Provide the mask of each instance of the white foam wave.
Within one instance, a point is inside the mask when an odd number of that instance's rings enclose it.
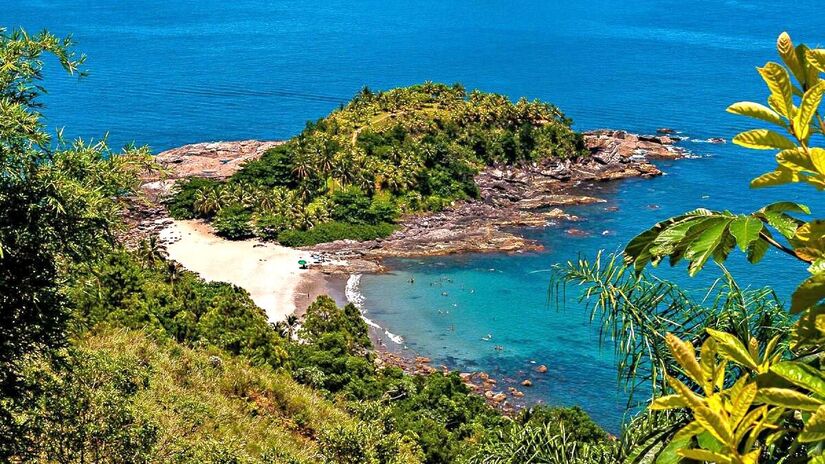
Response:
[[[359,309],[362,318],[366,324],[378,330],[382,330],[389,340],[399,345],[403,344],[404,339],[400,336],[392,333],[366,317],[365,299],[363,295],[360,291],[361,274],[351,274],[347,281],[345,289],[345,295],[348,301],[354,305]]]

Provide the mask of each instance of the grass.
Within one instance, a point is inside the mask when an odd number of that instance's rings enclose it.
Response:
[[[322,431],[342,425],[357,426],[356,420],[327,400],[283,374],[266,367],[253,366],[248,361],[213,350],[187,348],[171,341],[157,341],[140,332],[121,330],[105,330],[99,333],[85,337],[77,343],[81,349],[126,358],[150,367],[149,385],[138,393],[134,405],[159,426],[160,436],[155,452],[157,457],[180,457],[204,448],[220,448],[224,454],[228,450],[242,461],[261,459],[263,455],[277,456],[274,462],[313,463],[319,460],[318,447],[314,440]]]

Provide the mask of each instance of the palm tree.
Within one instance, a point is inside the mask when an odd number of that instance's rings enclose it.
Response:
[[[193,206],[194,211],[201,216],[211,216],[220,210],[221,204],[220,194],[216,188],[202,188],[195,191]]]
[[[313,165],[311,157],[303,150],[298,150],[293,157],[292,162],[292,173],[300,180],[308,179],[313,171]]]
[[[143,239],[140,243],[137,250],[139,257],[147,267],[153,267],[158,262],[164,261],[168,255],[166,251],[159,241],[156,235],[152,235],[147,239]]]

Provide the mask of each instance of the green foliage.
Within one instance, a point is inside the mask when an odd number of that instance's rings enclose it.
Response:
[[[150,265],[128,252],[118,251],[91,265],[91,269],[78,269],[67,292],[72,303],[77,329],[91,328],[102,323],[143,330],[184,343],[213,345],[231,353],[245,356],[257,363],[279,367],[285,363],[287,356],[283,340],[268,323],[265,313],[253,303],[244,290],[224,283],[206,283],[195,274],[179,269],[174,263],[160,262]]]
[[[306,230],[330,221],[352,224],[377,225],[393,222],[402,211],[439,210],[457,200],[475,198],[480,194],[473,178],[484,166],[499,163],[526,163],[553,157],[566,158],[586,155],[582,137],[570,128],[571,122],[554,106],[537,101],[520,100],[514,103],[504,96],[475,91],[468,94],[461,86],[426,83],[379,93],[359,93],[349,104],[318,121],[308,124],[302,133],[283,144],[269,150],[259,159],[248,163],[225,183],[217,184],[207,180],[191,181],[180,186],[168,206],[177,218],[212,217],[228,206],[240,205],[269,224],[277,217],[278,229]],[[369,239],[359,232],[316,238],[325,241],[338,238]],[[273,228],[264,225],[255,229],[264,238],[274,237]]]
[[[235,205],[223,208],[217,213],[213,222],[214,229],[218,235],[230,239],[243,239],[252,237],[253,232],[250,213],[243,207],[239,205]]]
[[[605,441],[608,437],[607,433],[599,426],[579,407],[561,408],[553,408],[545,406],[538,406],[524,410],[517,419],[518,424],[529,427],[547,427],[546,432],[553,436],[564,436],[568,440],[580,443],[595,444]]]
[[[79,140],[69,144],[59,136],[54,140],[46,133],[39,109],[41,105],[43,60],[49,55],[54,56],[68,73],[77,73],[85,58],[73,54],[70,39],[59,39],[45,32],[32,37],[20,30],[9,32],[0,28],[0,212],[0,360],[0,406],[11,406],[20,395],[18,380],[19,362],[27,356],[45,353],[65,342],[64,331],[68,315],[60,287],[64,277],[62,264],[86,261],[110,248],[114,231],[120,222],[119,197],[136,191],[139,181],[138,170],[150,165],[147,149],[128,148],[120,155],[112,152],[104,142],[86,143]],[[15,442],[14,424],[8,422],[7,407],[0,407],[0,460]]]
[[[198,200],[203,201],[203,198],[198,193],[215,190],[219,183],[213,179],[192,177],[176,182],[176,194],[169,199],[166,204],[167,209],[172,217],[180,220],[191,219],[202,216],[205,212],[203,203],[198,203]]]
[[[310,246],[315,244],[347,239],[363,241],[386,237],[392,234],[396,228],[393,224],[379,223],[374,225],[362,224],[353,224],[338,222],[329,222],[320,224],[306,231],[296,230],[289,230],[281,232],[278,236],[278,240],[282,245],[291,247]]]
[[[822,303],[825,294],[825,220],[800,220],[796,215],[808,215],[812,212],[805,206],[790,202],[778,202],[747,215],[698,210],[664,221],[632,240],[625,250],[626,262],[639,270],[668,256],[672,265],[684,258],[690,262],[689,271],[692,276],[711,258],[721,266],[736,244],[756,264],[771,246],[806,264],[811,275],[793,292],[789,312],[800,315],[791,335],[786,331],[776,337],[744,336],[721,327],[708,327],[705,335],[694,339],[667,333],[667,346],[680,367],[681,377],[666,375],[673,394],[655,399],[650,408],[690,410],[695,419],[674,436],[669,446],[685,459],[722,463],[793,462],[804,457],[821,463],[825,444],[825,407],[821,403],[824,382],[820,360],[825,336],[825,317]],[[758,70],[769,90],[768,107],[752,102],[738,102],[727,109],[731,113],[751,117],[775,126],[783,134],[772,129],[755,129],[738,134],[732,141],[747,148],[776,151],[777,168],[751,181],[752,189],[800,182],[825,190],[825,149],[812,146],[825,132],[825,124],[819,112],[825,90],[825,81],[821,80],[823,51],[794,46],[786,32],[777,40],[777,50],[785,66],[771,61]],[[702,343],[698,358],[693,342]],[[728,364],[735,366],[731,373],[726,368]]]
[[[72,349],[60,361],[51,366],[45,360],[28,367],[25,380],[33,383],[31,390],[40,390],[32,410],[26,412],[31,419],[25,426],[26,459],[43,462],[84,462],[87,458],[100,462],[149,462],[151,451],[157,440],[158,426],[142,411],[135,407],[134,398],[148,385],[150,370],[132,357]]]

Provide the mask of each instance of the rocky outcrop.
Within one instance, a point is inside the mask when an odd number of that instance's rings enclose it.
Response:
[[[478,174],[475,179],[481,193],[478,200],[458,202],[440,213],[408,216],[401,221],[401,229],[385,239],[366,242],[343,241],[321,244],[307,249],[339,258],[359,258],[370,261],[388,257],[431,256],[465,252],[512,252],[541,250],[539,242],[527,239],[511,231],[514,227],[540,227],[576,219],[558,207],[604,202],[603,199],[571,193],[582,184],[633,177],[646,178],[661,175],[661,171],[649,161],[655,159],[674,159],[684,155],[686,151],[673,145],[674,141],[666,136],[641,136],[621,131],[600,130],[585,133],[585,142],[591,156],[572,159],[555,159],[519,166],[493,166]],[[571,229],[571,235],[576,235],[577,229]]]
[[[239,170],[242,165],[248,161],[260,158],[266,150],[285,142],[247,140],[241,141],[200,143],[187,145],[161,152],[154,159],[160,166],[162,170],[146,173],[142,179],[142,198],[127,198],[124,219],[128,227],[120,239],[130,247],[150,235],[155,235],[171,221],[165,209],[162,205],[162,200],[170,194],[176,181],[188,177],[210,177],[216,179],[225,179]]]
[[[269,148],[285,143],[281,141],[269,141],[245,140],[242,141],[195,143],[164,151],[156,155],[155,160],[168,171],[167,179],[177,179],[194,176],[224,179],[235,173],[245,162],[260,158]]]
[[[495,166],[487,168],[475,177],[481,194],[477,200],[457,202],[440,213],[408,216],[402,219],[399,230],[386,239],[365,242],[343,241],[322,244],[308,249],[333,259],[346,260],[347,264],[340,266],[323,266],[324,272],[373,272],[381,269],[380,258],[442,255],[463,252],[511,252],[541,250],[540,244],[512,232],[515,227],[538,227],[578,219],[562,211],[560,207],[600,202],[604,200],[573,192],[582,184],[633,177],[652,177],[662,174],[649,160],[678,158],[686,154],[669,135],[643,136],[615,130],[599,130],[584,133],[584,142],[591,156],[562,159],[551,159],[519,166]],[[133,204],[127,215],[134,238],[141,238],[161,227],[166,219],[163,209],[158,205],[178,179],[194,176],[224,179],[232,175],[247,161],[259,158],[267,150],[284,142],[249,140],[245,141],[200,143],[184,146],[159,153],[155,159],[166,171],[162,176],[155,174],[144,179],[143,189],[147,200]]]

